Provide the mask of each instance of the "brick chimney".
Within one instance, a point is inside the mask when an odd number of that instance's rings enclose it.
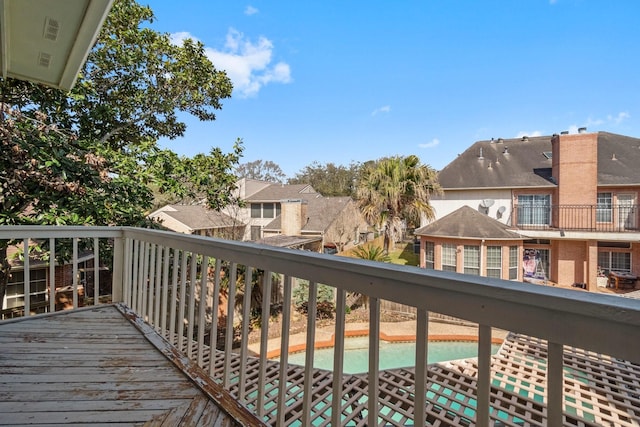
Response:
[[[301,231],[308,219],[307,214],[307,206],[308,204],[306,200],[296,199],[291,200],[281,200],[281,234],[289,236],[297,236],[301,235]]]
[[[586,128],[581,128],[579,133],[575,134],[564,133],[552,136],[552,175],[558,185],[557,194],[552,203],[556,205],[592,205],[596,204],[597,184],[597,151],[598,133],[586,133]]]

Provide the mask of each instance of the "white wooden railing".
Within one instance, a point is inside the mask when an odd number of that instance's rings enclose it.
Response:
[[[479,324],[478,365],[475,424],[483,427],[491,424],[491,341],[493,327],[547,340],[546,425],[563,425],[563,345],[640,363],[640,301],[624,298],[395,265],[385,264],[245,243],[125,227],[0,227],[0,239],[17,239],[23,246],[32,240],[48,240],[53,249],[57,240],[72,239],[72,253],[68,263],[77,264],[79,246],[89,238],[97,248],[97,242],[108,242],[113,249],[113,257],[96,263],[96,278],[99,265],[107,265],[113,274],[112,301],[126,304],[214,376],[216,368],[210,348],[216,348],[219,294],[226,281],[228,298],[223,370],[218,373],[225,388],[235,387],[235,395],[240,402],[246,402],[250,385],[247,372],[251,271],[262,271],[262,325],[268,325],[271,289],[274,276],[281,282],[283,297],[279,384],[287,384],[287,360],[293,282],[299,278],[310,282],[309,319],[315,318],[317,284],[325,284],[337,288],[332,396],[343,396],[343,363],[346,291],[369,295],[370,314],[368,396],[379,396],[379,355],[380,299],[416,307],[416,360],[426,360],[428,349],[427,333],[429,313],[434,312],[467,320]],[[267,351],[261,352],[254,407],[259,416],[266,417]],[[312,397],[314,389],[313,370],[307,367],[304,372],[301,424],[309,426],[314,403]],[[428,372],[424,362],[415,366],[414,408],[424,408]],[[288,387],[278,387],[274,424],[287,425]],[[380,401],[369,398],[366,425],[379,425]],[[307,366],[314,356],[315,322],[309,321],[307,327]],[[333,398],[329,425],[343,425],[341,400]],[[237,310],[236,297],[241,273],[245,278],[243,299]],[[268,327],[262,327],[261,348],[267,349]],[[78,306],[77,294],[79,283],[73,274],[74,306]],[[413,420],[416,426],[425,425],[424,410]],[[240,349],[232,349],[235,334],[239,333]],[[231,367],[232,357],[239,354],[240,367]],[[96,281],[92,303],[100,301]],[[25,294],[29,294],[28,274],[25,274]],[[52,299],[57,284],[50,282]],[[26,298],[25,313],[31,312]],[[50,275],[54,276],[54,266],[50,265]],[[30,269],[26,259],[25,272]],[[232,378],[233,370],[240,374]]]

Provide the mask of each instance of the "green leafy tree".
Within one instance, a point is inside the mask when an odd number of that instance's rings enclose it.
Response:
[[[335,311],[334,296],[334,288],[323,284],[318,284],[316,291],[317,292],[316,299],[317,303],[316,308],[316,320],[325,319],[332,319]],[[298,283],[293,292],[293,299],[297,310],[305,315],[308,314],[309,306],[309,293],[310,289],[308,280],[298,279]]]
[[[383,248],[386,253],[402,235],[403,224],[414,225],[419,224],[420,216],[424,216],[428,219],[433,219],[435,214],[430,202],[431,195],[440,191],[435,170],[429,166],[421,164],[419,158],[413,154],[405,157],[399,156],[381,159],[369,165],[363,169],[357,188],[356,198],[364,215],[370,223],[382,225],[384,229],[384,239]]]
[[[203,44],[187,39],[180,45],[172,44],[169,35],[152,30],[153,11],[131,0],[116,0],[73,90],[69,93],[14,79],[0,79],[0,132],[2,148],[0,155],[0,224],[52,224],[143,225],[153,201],[150,184],[164,193],[173,193],[180,197],[194,197],[201,193],[212,208],[219,209],[232,201],[235,178],[232,172],[242,153],[242,142],[237,140],[232,153],[224,154],[219,148],[189,160],[158,147],[157,140],[162,137],[175,138],[184,134],[187,125],[179,120],[179,113],[188,113],[202,120],[213,121],[223,99],[231,96],[232,84],[225,73],[217,70],[205,54]],[[9,273],[6,253],[8,242],[0,242],[0,301],[4,294]]]
[[[354,185],[357,181],[361,165],[357,163],[352,163],[348,166],[336,165],[332,163],[322,164],[314,162],[304,168],[288,181],[289,184],[309,184],[318,192],[324,196],[352,196],[355,189]]]
[[[283,183],[286,178],[286,176],[278,164],[268,160],[265,161],[261,160],[254,161],[241,164],[236,168],[236,173],[238,177],[258,180],[279,183]]]

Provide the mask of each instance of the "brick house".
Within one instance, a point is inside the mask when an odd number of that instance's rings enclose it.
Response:
[[[583,128],[576,134],[565,133],[542,137],[527,137],[476,142],[438,174],[443,194],[432,199],[437,217],[435,222],[416,231],[421,241],[421,258],[426,268],[429,247],[438,242],[440,221],[465,206],[482,214],[492,221],[503,224],[508,230],[523,237],[518,256],[518,280],[566,285],[583,284],[590,290],[606,285],[606,278],[611,272],[636,276],[640,275],[640,233],[637,202],[640,189],[640,139],[606,132],[589,133]],[[464,250],[465,232],[459,231],[452,238],[458,249],[463,248],[455,271],[465,272]],[[479,249],[480,266],[498,262],[489,260],[488,244],[480,242]],[[469,249],[469,257],[476,257],[475,249]],[[486,267],[480,269],[480,275],[487,275]],[[443,265],[441,259],[434,261],[434,266]]]

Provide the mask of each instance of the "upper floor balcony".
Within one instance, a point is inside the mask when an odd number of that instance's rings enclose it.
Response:
[[[604,232],[636,232],[640,231],[638,214],[640,211],[637,204],[610,204],[588,205],[550,205],[514,204],[511,224],[522,230],[535,230],[558,229],[568,231]]]
[[[639,425],[640,416],[640,300],[447,272],[421,269],[175,233],[125,227],[0,227],[0,240],[10,240],[26,251],[37,241],[43,250],[38,261],[24,256],[22,293],[22,306],[2,313],[26,317],[0,320],[0,414],[0,424],[53,423],[128,422],[132,424],[221,425],[226,421],[205,410],[215,405],[237,425],[352,426],[378,425],[497,426],[546,425],[552,426]],[[381,301],[385,300],[415,308],[413,364],[404,368],[380,369]],[[427,364],[433,315],[451,316],[477,324],[477,358]],[[369,297],[368,373],[344,373],[347,299],[351,292]],[[331,287],[335,295],[333,370],[312,369],[318,332],[315,317],[318,307],[317,292],[320,284]],[[303,280],[308,286],[308,318],[303,340],[307,350],[305,366],[290,365],[288,354],[294,344],[291,332],[293,293]],[[37,268],[47,271],[43,305],[40,291],[33,293],[31,273]],[[56,296],[60,288],[68,288],[70,310],[57,313]],[[169,361],[199,390],[194,395],[162,360]],[[258,348],[249,345],[249,331],[256,321],[261,325]],[[498,331],[508,334],[498,352],[492,355],[491,344]],[[279,323],[275,334],[269,321],[277,299]],[[61,257],[72,272],[68,277],[56,274]],[[275,341],[281,355],[279,361],[268,358]],[[82,263],[86,253],[92,254],[93,264]],[[34,316],[35,310],[50,312]]]

